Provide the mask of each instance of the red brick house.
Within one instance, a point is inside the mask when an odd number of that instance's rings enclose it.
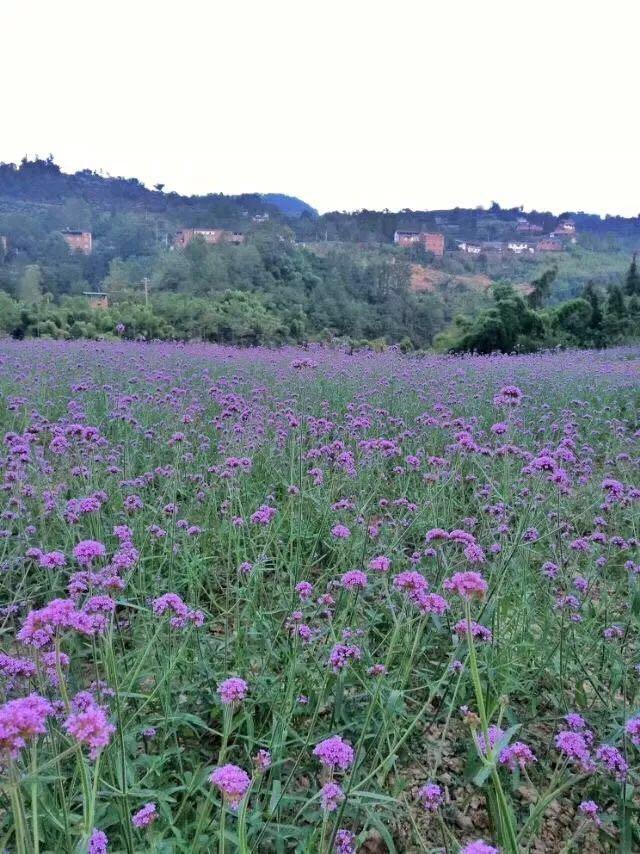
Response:
[[[240,232],[222,229],[204,228],[185,228],[177,231],[174,240],[174,247],[183,249],[191,243],[194,239],[199,238],[212,245],[224,243],[229,243],[237,245],[244,242],[245,236]]]
[[[565,237],[573,237],[576,233],[576,228],[575,223],[571,220],[563,220],[565,221],[560,221],[552,233],[552,236]]]
[[[563,251],[563,247],[562,243],[558,240],[550,238],[544,238],[537,243],[536,248],[537,252],[554,252]]]
[[[108,294],[104,292],[93,292],[88,291],[82,293],[87,299],[92,309],[106,310],[109,306],[109,301]]]
[[[80,252],[86,255],[92,254],[92,234],[90,231],[66,229],[60,233],[67,244],[70,250],[74,252]]]
[[[444,253],[445,242],[443,234],[437,233],[420,232],[413,230],[406,230],[397,229],[394,234],[394,244],[405,247],[417,244],[422,244],[425,250],[431,252],[435,255],[442,256]]]
[[[425,250],[431,252],[436,256],[441,257],[444,255],[445,243],[444,235],[440,233],[435,233],[421,232],[420,236],[424,245]]]

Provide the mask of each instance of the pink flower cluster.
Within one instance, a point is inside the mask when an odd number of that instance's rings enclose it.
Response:
[[[148,802],[137,812],[133,815],[131,820],[133,825],[139,829],[147,827],[156,820],[158,816],[156,804],[152,802]]]
[[[482,600],[485,596],[488,589],[488,585],[486,581],[479,572],[472,571],[456,572],[451,578],[447,579],[442,583],[445,590],[455,593],[465,600],[477,599]]]
[[[228,706],[233,706],[239,704],[246,697],[248,690],[248,686],[246,681],[238,677],[230,677],[218,685],[217,691],[223,705]]]
[[[218,788],[227,804],[234,810],[238,809],[240,802],[247,792],[251,784],[251,780],[248,774],[241,768],[233,764],[226,764],[215,769],[208,778],[210,782]]]
[[[89,747],[89,757],[95,761],[99,754],[108,744],[112,735],[115,731],[115,726],[109,723],[106,710],[90,698],[86,704],[83,697],[78,710],[71,713],[64,722],[64,728],[68,734],[75,738],[79,742],[85,744]]]
[[[53,705],[42,696],[33,693],[28,696],[10,701],[0,707],[0,753],[7,753],[11,758],[16,758],[25,746],[27,739],[46,733],[46,719],[54,713]]]
[[[346,742],[339,736],[334,736],[324,740],[317,744],[313,751],[313,755],[317,758],[323,766],[334,769],[346,770],[353,762],[355,757],[353,749],[350,744]]]
[[[189,609],[180,596],[175,593],[167,593],[153,600],[152,605],[153,613],[157,616],[161,616],[168,612],[173,614],[170,622],[171,628],[183,628],[190,622],[197,627],[201,627],[204,623],[204,615],[202,611]]]

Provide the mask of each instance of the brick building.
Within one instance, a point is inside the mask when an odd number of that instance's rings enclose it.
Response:
[[[444,235],[439,233],[433,233],[410,230],[405,230],[397,229],[394,234],[394,244],[404,247],[421,244],[425,250],[431,252],[435,255],[440,257],[444,255],[445,242]]]
[[[109,306],[108,294],[104,292],[92,292],[88,291],[83,293],[83,296],[87,299],[92,309],[106,310]]]
[[[92,254],[92,234],[90,231],[66,229],[60,233],[67,244],[70,250],[74,252],[81,252],[86,255]]]
[[[222,229],[204,228],[185,228],[177,231],[174,238],[173,247],[183,249],[187,247],[194,239],[199,238],[212,245],[226,243],[238,245],[244,242],[245,236],[240,232]]]
[[[553,239],[549,238],[544,238],[537,243],[536,248],[537,252],[554,252],[563,251],[563,247],[562,243],[558,240]]]

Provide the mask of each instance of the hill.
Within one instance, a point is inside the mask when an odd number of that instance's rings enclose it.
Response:
[[[545,213],[498,208],[472,210],[329,213],[321,216],[302,200],[281,194],[260,194],[184,196],[165,192],[161,183],[150,189],[134,178],[106,176],[87,169],[67,175],[51,158],[0,165],[0,328],[15,336],[96,337],[123,327],[130,336],[195,338],[249,344],[340,338],[358,342],[402,343],[406,347],[430,347],[444,330],[452,347],[534,348],[569,343],[590,345],[627,340],[635,328],[635,284],[616,294],[615,286],[623,285],[633,251],[640,246],[640,219],[574,214],[574,231],[553,256],[543,252],[519,254],[507,248],[526,222],[540,234],[566,221]],[[418,243],[395,245],[395,230],[436,231],[444,236],[444,253],[438,257]],[[509,313],[528,320],[519,334],[496,332]],[[606,329],[598,321],[606,301],[612,307]],[[461,244],[476,241],[480,251],[472,255],[460,249]],[[544,316],[525,315],[527,302]],[[507,282],[518,283],[512,294],[502,287]],[[482,325],[481,334],[473,331],[475,321]],[[90,299],[102,313],[91,310]],[[543,289],[533,286],[542,277]],[[496,287],[501,295],[495,306]]]
[[[261,194],[261,198],[269,204],[274,206],[283,214],[288,217],[297,218],[305,214],[312,218],[318,217],[318,211],[302,200],[296,197],[277,193],[269,193],[267,194]]]

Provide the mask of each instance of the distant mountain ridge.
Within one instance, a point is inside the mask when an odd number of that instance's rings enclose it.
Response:
[[[286,216],[294,218],[300,217],[304,212],[314,218],[319,216],[318,211],[307,203],[297,197],[284,194],[274,193],[268,193],[266,194],[261,194],[261,198],[270,204],[275,206],[280,212]]]

